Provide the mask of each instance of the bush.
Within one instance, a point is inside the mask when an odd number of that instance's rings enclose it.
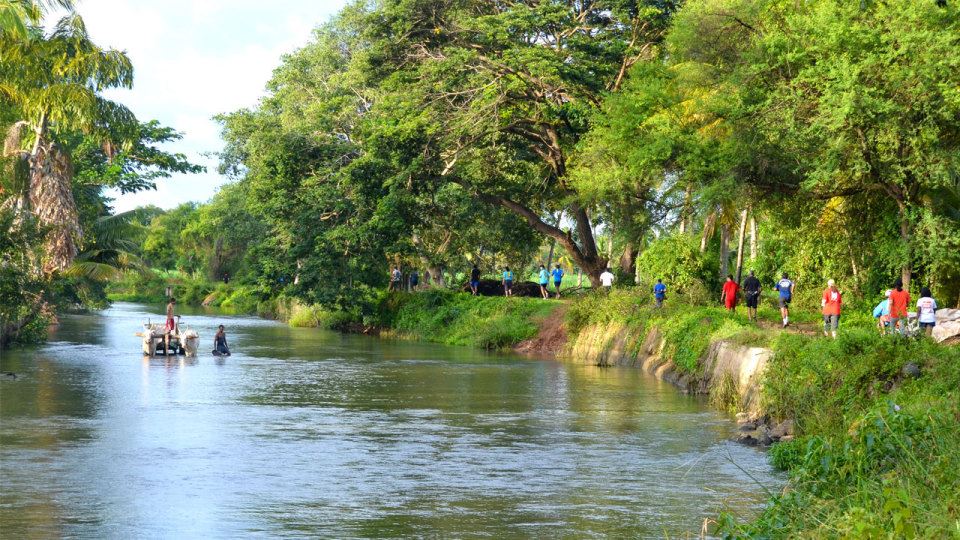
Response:
[[[639,256],[636,262],[637,273],[642,289],[649,290],[658,279],[662,279],[670,291],[682,295],[690,295],[692,301],[710,297],[703,294],[715,279],[711,264],[699,249],[699,240],[691,235],[678,233],[660,238],[651,243]]]

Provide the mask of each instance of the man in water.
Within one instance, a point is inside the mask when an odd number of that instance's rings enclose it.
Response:
[[[480,279],[481,273],[477,265],[475,263],[471,271],[470,284],[471,291],[474,296],[478,295],[478,288],[480,283]]]
[[[757,310],[762,287],[760,281],[756,278],[753,270],[750,270],[748,276],[744,281],[743,287],[745,292],[746,300],[746,305],[748,309],[748,316],[751,321],[757,321]]]
[[[219,325],[216,335],[215,333],[213,354],[220,356],[230,356],[230,352],[226,341],[224,325]]]
[[[174,311],[176,302],[175,298],[170,297],[166,309],[166,322],[164,331],[165,353],[169,355],[170,347],[170,336],[176,329],[176,324],[174,316]]]
[[[549,281],[549,275],[547,270],[544,265],[540,264],[538,272],[538,281],[540,288],[541,294],[544,299],[549,299],[549,294],[547,288]]]
[[[555,268],[551,273],[553,278],[554,286],[555,286],[556,298],[560,299],[561,284],[564,273],[561,267],[558,263]]]
[[[779,293],[779,306],[781,311],[783,328],[787,328],[789,321],[789,305],[791,301],[795,286],[795,283],[788,278],[788,274],[784,272],[781,279],[776,284],[775,288]]]
[[[658,278],[656,283],[653,288],[653,291],[655,299],[655,304],[656,308],[662,308],[663,302],[666,297],[666,286],[662,283],[662,279]]]
[[[605,293],[609,293],[612,289],[612,285],[615,279],[614,274],[610,270],[610,268],[606,268],[604,272],[600,276],[601,284]]]
[[[737,295],[740,288],[739,284],[734,280],[732,274],[729,274],[722,288],[721,301],[725,306],[727,310],[733,312],[735,309],[737,299]]]

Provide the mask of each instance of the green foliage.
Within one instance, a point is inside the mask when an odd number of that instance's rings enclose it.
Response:
[[[706,286],[714,284],[716,275],[704,254],[700,252],[697,238],[690,235],[678,233],[657,239],[646,247],[636,261],[636,272],[642,287],[651,288],[657,279],[663,279],[664,283],[669,283],[668,293],[674,292],[683,297],[691,297],[702,302],[703,290]]]
[[[385,295],[379,306],[376,323],[381,326],[395,330],[399,335],[453,345],[466,345],[491,349],[498,349],[508,347],[534,336],[538,329],[537,322],[558,307],[558,303],[533,298],[477,297],[463,293],[439,290],[432,290],[414,294],[401,293]]]

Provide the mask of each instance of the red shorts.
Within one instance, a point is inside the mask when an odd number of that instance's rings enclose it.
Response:
[[[165,331],[166,332],[170,332],[174,330],[175,328],[175,322],[173,318],[169,318],[166,320]]]
[[[732,309],[735,307],[736,303],[736,298],[727,298],[725,301],[725,305],[727,309]]]

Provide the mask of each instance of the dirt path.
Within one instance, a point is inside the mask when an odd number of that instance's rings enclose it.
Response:
[[[565,325],[565,315],[568,309],[567,305],[563,304],[541,321],[537,335],[530,339],[521,342],[514,347],[514,351],[522,354],[550,358],[554,358],[561,352],[567,341],[567,335]]]
[[[806,335],[820,335],[822,328],[822,326],[815,323],[790,323],[787,328],[784,329],[781,324],[764,320],[760,320],[756,323],[761,329],[795,333]]]

